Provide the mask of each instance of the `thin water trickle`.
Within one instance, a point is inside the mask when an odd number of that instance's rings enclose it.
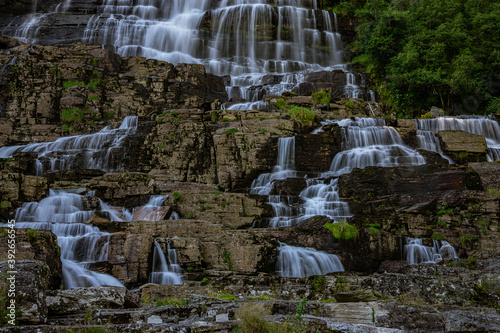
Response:
[[[410,265],[421,264],[436,263],[441,261],[447,258],[458,258],[455,250],[453,246],[446,241],[441,241],[433,240],[433,246],[427,246],[423,245],[422,239],[414,238],[408,238],[407,243],[404,247],[404,258]]]
[[[149,278],[149,282],[153,283],[166,285],[167,284],[182,284],[182,280],[181,269],[178,263],[177,259],[177,255],[175,250],[170,248],[170,245],[167,241],[167,255],[166,257],[159,243],[155,240],[154,242],[153,263],[153,268]]]
[[[314,275],[322,275],[334,272],[344,271],[344,267],[339,259],[336,255],[321,252],[311,248],[305,248],[290,246],[282,243],[278,249],[279,255],[276,269],[276,273],[278,276],[289,277],[302,277]]]

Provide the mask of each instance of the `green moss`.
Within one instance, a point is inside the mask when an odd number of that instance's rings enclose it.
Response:
[[[33,229],[29,228],[27,229],[26,230],[26,236],[30,244],[34,245],[37,241],[39,237],[39,233],[38,230]]]
[[[174,203],[178,204],[182,204],[184,201],[184,196],[178,192],[173,192],[173,199]]]
[[[324,227],[330,230],[335,238],[341,240],[349,240],[354,239],[356,238],[358,233],[356,227],[347,223],[348,222],[340,222],[336,223],[328,223],[324,225]]]
[[[440,240],[444,240],[445,238],[445,236],[440,234],[433,234],[432,237],[433,239]]]
[[[64,82],[63,83],[63,87],[66,89],[75,86],[85,86],[85,83],[80,81],[66,81]]]
[[[229,135],[233,133],[238,132],[238,129],[234,128],[230,128],[232,129],[229,129],[225,131],[222,132],[222,134],[224,134]]]
[[[292,119],[300,121],[303,125],[307,126],[311,126],[314,121],[316,117],[316,115],[312,110],[302,107],[297,106],[293,106],[290,110],[286,111],[291,115]]]
[[[378,237],[380,235],[380,231],[377,229],[373,227],[370,227],[369,231],[369,235],[373,237]]]
[[[234,296],[229,294],[219,294],[221,295],[217,295],[217,298],[225,300],[235,301],[238,299]]]
[[[99,97],[94,95],[90,95],[88,98],[91,100],[100,100],[100,98]]]
[[[227,264],[228,270],[232,270],[232,261],[229,253],[225,250],[224,251],[222,255],[224,262]]]
[[[82,122],[82,121],[84,117],[84,111],[77,108],[72,108],[68,109],[64,109],[61,113],[60,116],[61,121],[69,124],[78,123]]]
[[[205,286],[209,284],[209,280],[207,278],[203,278],[200,283],[200,286]]]
[[[187,305],[189,304],[189,300],[187,299],[181,299],[183,300],[176,298],[167,298],[163,299],[157,300],[156,305],[157,307],[169,305],[170,306],[178,306]]]
[[[110,119],[114,117],[115,113],[114,109],[109,111],[105,111],[103,114],[103,118],[106,119]]]
[[[318,104],[329,104],[330,102],[330,93],[322,89],[320,89],[312,94],[312,97],[315,103]]]
[[[345,104],[345,106],[349,109],[354,109],[355,105],[354,102],[350,101],[347,101]]]
[[[281,99],[278,99],[277,101],[273,103],[278,109],[282,109],[283,110],[287,108],[287,104],[285,100]]]

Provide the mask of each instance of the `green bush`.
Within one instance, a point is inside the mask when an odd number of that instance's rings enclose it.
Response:
[[[178,204],[182,204],[184,201],[184,196],[178,192],[173,192],[173,199],[174,203]]]
[[[61,121],[68,123],[80,123],[83,119],[84,115],[84,111],[77,108],[72,108],[70,109],[65,109],[61,112],[60,117]]]
[[[228,135],[239,131],[237,130],[239,129],[233,128],[226,130],[221,133],[224,134]]]
[[[330,93],[322,89],[313,93],[312,96],[313,99],[316,104],[329,104],[330,102]]]
[[[313,123],[315,119],[316,115],[312,110],[302,107],[297,106],[293,106],[290,110],[286,111],[291,115],[292,119],[300,121],[303,124],[307,126],[311,126]]]
[[[65,81],[67,82],[63,82],[63,87],[65,88],[69,88],[75,86],[85,86],[85,83],[80,81]]]
[[[281,99],[279,99],[274,103],[273,104],[279,109],[285,109],[287,108],[287,104],[285,100]]]
[[[355,226],[351,225],[346,222],[338,222],[336,223],[328,223],[324,225],[324,227],[330,230],[335,238],[341,240],[349,240],[357,238],[358,232]]]

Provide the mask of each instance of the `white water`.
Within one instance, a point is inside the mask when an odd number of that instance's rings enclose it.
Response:
[[[167,241],[167,255],[166,257],[159,243],[155,239],[154,243],[153,264],[152,274],[150,274],[149,281],[150,283],[163,284],[182,284],[181,268],[178,264],[176,252],[175,250],[170,248],[170,245]]]
[[[445,241],[441,241],[433,240],[433,246],[431,247],[423,245],[422,239],[414,238],[408,238],[407,243],[404,247],[404,255],[405,259],[410,265],[419,264],[436,263],[441,261],[447,258],[458,258],[455,249],[449,243]]]
[[[134,116],[128,116],[123,121],[121,125],[118,129],[114,129],[107,127],[96,133],[92,134],[66,137],[62,137],[53,142],[37,143],[33,143],[22,146],[0,147],[0,158],[10,158],[14,152],[35,152],[39,154],[36,163],[36,171],[37,175],[42,175],[45,170],[55,171],[64,170],[68,170],[76,168],[93,169],[99,169],[107,171],[112,171],[120,169],[120,163],[113,165],[110,162],[110,158],[114,152],[122,150],[124,155],[126,150],[122,145],[125,139],[136,132],[138,122],[138,118]]]
[[[416,151],[405,146],[397,131],[393,127],[384,126],[385,121],[381,119],[363,118],[355,118],[338,121],[325,121],[321,125],[336,123],[342,126],[343,136],[342,151],[334,157],[329,171],[321,175],[328,178],[315,178],[307,180],[307,187],[298,195],[303,202],[299,204],[292,198],[275,195],[269,196],[269,203],[273,209],[274,217],[270,220],[269,227],[280,227],[291,226],[314,216],[327,216],[335,222],[345,221],[351,215],[348,204],[341,199],[338,193],[338,176],[350,172],[355,168],[363,169],[368,166],[378,166],[383,167],[420,165],[425,163],[425,159]],[[278,172],[274,174],[262,174],[252,185],[252,193],[264,195],[269,194],[273,185],[272,180],[285,178],[296,177],[296,171],[283,175],[278,173],[287,158],[291,160],[295,156],[285,155],[285,151],[292,152],[291,148],[287,150],[278,147],[278,164],[275,168]]]
[[[305,248],[290,246],[282,243],[279,248],[279,256],[276,269],[276,273],[278,276],[289,277],[302,277],[314,275],[322,275],[334,272],[344,271],[344,267],[336,255],[321,252],[311,248]]]
[[[274,180],[277,180],[296,177],[295,164],[295,137],[287,137],[278,139],[278,154],[277,163],[274,167],[272,172],[259,175],[257,179],[252,182],[250,193],[254,194],[265,195],[269,194],[272,188]]]
[[[435,135],[440,131],[445,130],[459,130],[474,134],[481,135],[485,137],[489,149],[488,154],[488,161],[500,160],[500,127],[498,122],[488,117],[476,116],[460,116],[458,117],[439,117],[435,119],[420,119],[416,120],[417,129],[420,131],[429,131]]]
[[[146,205],[135,208],[131,211],[123,207],[113,207],[105,203],[99,198],[100,206],[100,210],[107,213],[110,221],[116,221],[120,222],[131,221],[158,221],[163,220],[168,212],[163,205],[164,201],[168,198],[168,195],[152,195]],[[173,211],[169,219],[179,219],[178,213],[174,212]]]
[[[71,288],[105,285],[123,286],[117,279],[109,275],[94,272],[87,269],[90,263],[107,260],[108,252],[109,234],[101,231],[96,227],[84,224],[95,212],[83,210],[82,197],[76,194],[67,193],[63,191],[50,190],[50,196],[38,202],[25,203],[15,212],[16,228],[49,229],[57,236],[58,243],[61,248],[61,259],[63,267],[64,288]]]
[[[299,83],[304,82],[304,73],[313,71],[341,69],[349,73],[348,86],[345,91],[347,97],[360,97],[360,90],[354,76],[347,71],[344,61],[341,36],[337,31],[337,19],[336,14],[317,9],[317,1],[305,0],[224,0],[217,3],[209,0],[181,0],[161,1],[139,0],[134,2],[127,0],[104,0],[102,14],[92,16],[85,30],[84,42],[112,46],[116,52],[124,56],[141,56],[175,63],[201,63],[213,74],[231,76],[228,92],[229,98],[245,98],[248,103],[235,105],[230,109],[260,108],[264,103],[256,103],[262,94],[279,94],[297,89]],[[274,76],[273,83],[268,85],[270,75]]]

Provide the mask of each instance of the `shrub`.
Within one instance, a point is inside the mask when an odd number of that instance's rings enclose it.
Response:
[[[85,86],[85,83],[80,81],[67,81],[63,83],[63,87],[65,88],[69,88],[75,86]]]
[[[287,103],[283,99],[279,99],[274,103],[273,104],[279,109],[286,109],[287,107]]]
[[[331,99],[330,97],[330,93],[322,89],[320,89],[312,94],[312,97],[315,103],[318,104],[329,104]]]
[[[174,203],[178,204],[182,204],[184,200],[184,196],[178,192],[173,192],[173,199]]]
[[[313,123],[316,116],[316,115],[312,110],[302,107],[295,106],[290,109],[290,110],[286,111],[291,115],[292,119],[300,121],[303,125],[309,126]]]
[[[83,119],[84,115],[84,111],[77,108],[72,108],[70,109],[65,109],[61,112],[60,117],[61,121],[68,123],[80,123]]]
[[[346,222],[340,222],[336,223],[328,223],[324,225],[324,227],[330,230],[335,238],[337,239],[348,240],[355,239],[357,236],[358,232],[355,226],[351,225]]]
[[[228,135],[233,133],[238,132],[238,129],[234,128],[230,128],[232,129],[229,129],[225,131],[223,131],[223,135],[224,134]]]

